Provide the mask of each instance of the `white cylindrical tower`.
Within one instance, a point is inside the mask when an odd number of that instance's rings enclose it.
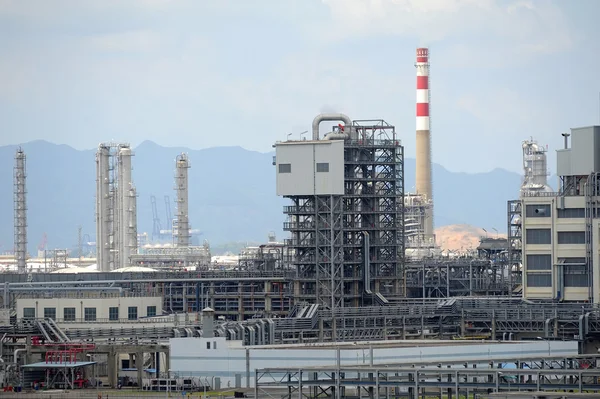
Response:
[[[188,210],[189,209],[188,196],[188,170],[191,166],[187,154],[182,153],[176,157],[176,178],[177,206],[176,216],[177,224],[177,234],[176,243],[178,247],[189,247],[190,237],[190,230]]]
[[[119,202],[118,207],[119,244],[118,248],[119,258],[119,263],[118,267],[126,267],[130,265],[130,254],[135,251],[137,244],[137,224],[134,217],[136,196],[132,181],[132,150],[128,147],[120,147],[118,155],[118,171],[119,175],[118,180],[118,196]]]
[[[18,270],[19,273],[25,273],[27,270],[26,256],[27,258],[27,215],[26,192],[26,155],[22,149],[18,148],[15,156],[14,179],[14,252]]]
[[[110,148],[100,143],[96,156],[97,189],[96,190],[96,241],[98,270],[105,272],[110,270],[110,266],[112,262],[111,245],[111,215],[110,180]]]
[[[430,124],[429,102],[430,98],[429,91],[429,57],[427,48],[417,48],[416,53],[416,62],[415,64],[417,73],[416,102],[416,190],[430,205],[427,210],[427,214],[425,218],[424,235],[428,237],[433,236],[433,202],[431,164],[431,147]]]

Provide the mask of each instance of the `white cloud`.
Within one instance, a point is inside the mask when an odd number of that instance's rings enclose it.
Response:
[[[157,32],[146,30],[141,31],[131,31],[127,32],[106,34],[93,36],[88,39],[90,45],[101,51],[110,52],[119,52],[131,54],[134,53],[147,53],[152,52],[164,47],[165,42],[165,38]]]
[[[428,45],[445,39],[466,40],[478,39],[480,43],[489,43],[493,46],[500,41],[507,43],[503,49],[514,56],[535,53],[548,53],[565,50],[571,47],[573,39],[565,17],[559,8],[548,0],[499,2],[491,0],[322,0],[330,9],[334,22],[330,37],[338,39],[354,36],[395,35],[413,37],[422,45]]]

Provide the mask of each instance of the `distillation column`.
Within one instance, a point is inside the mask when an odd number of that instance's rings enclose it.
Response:
[[[18,148],[15,156],[14,179],[14,251],[19,273],[25,273],[27,269],[26,259],[27,253],[27,217],[26,194],[26,155],[22,149]]]
[[[97,258],[98,270],[105,272],[111,270],[112,257],[111,248],[111,236],[110,231],[111,227],[110,218],[111,209],[110,186],[110,147],[100,144],[96,156],[97,178],[96,207],[96,236]]]
[[[177,225],[177,238],[176,242],[178,247],[189,247],[190,237],[189,215],[188,212],[189,205],[188,198],[188,170],[190,167],[190,163],[187,154],[182,153],[176,157],[176,187],[175,187],[177,194],[177,211],[176,215]]]
[[[433,202],[431,164],[431,146],[430,125],[429,102],[429,69],[428,48],[417,48],[416,53],[417,88],[416,93],[416,184],[416,193],[423,196],[430,204],[427,208],[425,217],[424,234],[427,238],[433,237]]]
[[[119,257],[120,263],[119,267],[126,267],[130,265],[130,257],[131,253],[135,252],[137,247],[137,231],[136,208],[136,192],[132,182],[132,152],[130,148],[124,146],[119,149],[118,158],[118,186],[119,210],[118,214],[119,222]]]

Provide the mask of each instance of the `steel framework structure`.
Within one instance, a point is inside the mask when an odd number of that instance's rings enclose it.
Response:
[[[509,275],[511,279],[509,283],[511,287],[522,283],[522,212],[523,208],[521,200],[512,200],[507,202],[507,211],[508,251],[507,249],[508,266],[510,271]]]
[[[363,365],[359,366],[341,365],[329,367],[308,367],[256,369],[254,379],[254,396],[262,398],[278,398],[282,399],[301,398],[314,399],[323,397],[332,398],[350,398],[393,399],[401,398],[416,399],[420,397],[443,398],[477,397],[494,392],[518,391],[522,390],[531,391],[560,392],[565,391],[600,392],[598,361],[596,356],[557,357],[495,360],[487,363],[480,360],[407,364]]]
[[[506,262],[496,262],[487,259],[469,258],[460,258],[455,260],[433,259],[425,259],[419,262],[410,262],[406,264],[406,297],[413,298],[448,298],[458,296],[496,296],[509,295],[515,287],[512,283],[518,278],[510,270]]]
[[[176,157],[176,174],[175,178],[176,182],[177,201],[176,218],[177,223],[176,230],[174,225],[172,230],[176,231],[176,243],[177,247],[185,248],[189,246],[190,242],[189,208],[188,195],[188,170],[191,166],[187,154],[182,153]],[[167,207],[167,213],[170,213],[170,209]],[[165,201],[166,206],[168,206],[169,202]]]
[[[14,179],[14,252],[18,270],[19,273],[25,273],[27,265],[26,263],[27,251],[27,228],[26,177],[26,155],[22,149],[18,148],[15,156]]]
[[[313,303],[329,309],[377,303],[386,304],[385,295],[395,296],[400,294],[403,269],[404,245],[403,197],[404,193],[403,147],[397,139],[394,127],[382,120],[353,121],[353,139],[344,141],[344,195],[316,196],[288,196],[294,205],[284,207],[284,214],[288,215],[288,222],[284,223],[284,230],[290,231],[291,237],[286,243],[290,249],[291,264],[297,271],[297,277],[294,283],[294,295],[298,300]]]

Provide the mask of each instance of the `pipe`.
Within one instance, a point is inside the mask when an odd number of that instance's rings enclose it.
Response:
[[[329,133],[324,136],[324,140],[344,140],[348,138],[348,134],[342,133],[337,133],[331,132],[333,133]]]
[[[17,364],[18,364],[18,353],[24,351],[26,351],[26,349],[22,348],[18,348],[20,349],[15,349],[14,354],[14,363]]]
[[[241,277],[235,278],[231,277],[225,278],[216,278],[212,277],[208,278],[190,278],[182,277],[171,280],[163,280],[156,278],[127,280],[127,279],[104,280],[72,281],[66,281],[30,282],[14,283],[10,283],[10,289],[12,290],[14,286],[20,287],[41,286],[50,286],[55,285],[66,286],[66,284],[98,285],[103,284],[121,284],[125,283],[129,284],[136,283],[147,283],[150,281],[162,282],[166,281],[183,282],[223,282],[256,281],[285,281],[285,277]],[[5,283],[0,283],[0,287],[3,288]]]
[[[29,287],[15,288],[11,287],[10,291],[26,292],[27,291],[117,291],[120,293],[123,291],[122,287],[71,287],[66,286],[62,287]]]
[[[315,117],[312,123],[312,140],[319,140],[319,126],[321,122],[326,121],[343,121],[350,130],[352,123],[351,119],[347,115],[339,113],[328,113],[326,114],[320,114]]]

